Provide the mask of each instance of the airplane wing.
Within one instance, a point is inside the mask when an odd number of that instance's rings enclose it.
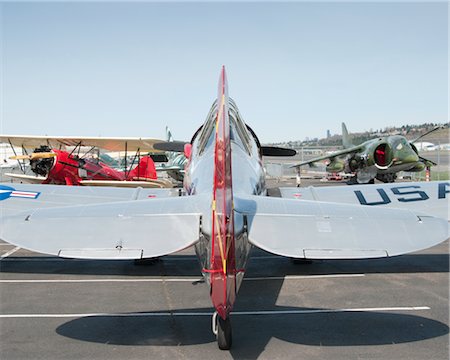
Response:
[[[151,180],[138,180],[128,181],[106,180],[84,180],[80,181],[80,185],[87,186],[101,186],[118,187],[133,188],[137,187],[148,188],[170,188],[174,186],[170,181],[163,179],[153,179]]]
[[[427,166],[437,166],[438,164],[431,160],[425,158],[419,155],[419,159]]]
[[[448,220],[419,214],[407,210],[391,209],[303,200],[302,201],[271,197],[249,196],[247,197],[234,197],[235,211],[247,217],[248,240],[256,246],[270,252],[287,257],[317,259],[356,259],[394,256],[416,251],[436,245],[449,237],[449,229]]]
[[[449,205],[450,191],[450,181],[433,181],[429,182],[417,182],[393,183],[366,185],[336,186],[308,187],[303,188],[291,187],[281,187],[280,190],[282,198],[315,201],[324,201],[344,204],[367,205],[371,207],[386,208],[395,208],[408,210],[425,213],[429,215],[442,218],[450,221]]]
[[[31,175],[22,174],[10,173],[4,173],[4,175],[13,179],[16,179],[22,182],[34,184],[40,184],[44,181],[47,180],[47,177]]]
[[[30,250],[62,257],[91,259],[136,259],[161,256],[181,250],[194,244],[199,239],[201,214],[206,211],[200,207],[206,204],[202,196],[176,197],[167,197],[163,199],[148,199],[140,192],[147,193],[148,189],[121,189],[99,188],[92,189],[85,187],[78,188],[75,192],[65,190],[71,187],[49,187],[49,191],[44,187],[35,186],[26,190],[19,189],[9,190],[7,186],[1,185],[0,192],[2,202],[0,209],[2,215],[0,219],[0,238],[10,243]],[[46,198],[36,202],[47,203],[47,208],[31,208],[29,204],[41,197]],[[122,200],[128,197],[128,201],[112,201],[118,192]],[[90,193],[94,199],[98,195],[96,200],[102,203],[96,204],[89,200]],[[16,212],[20,208],[26,207],[28,211]],[[67,206],[71,201],[77,205]],[[64,202],[65,206],[54,206]],[[22,198],[12,199],[21,194]],[[13,202],[16,207],[8,205]],[[51,203],[51,199],[55,199],[55,203]],[[36,195],[37,190],[43,191]],[[29,198],[23,198],[28,193]],[[84,199],[86,204],[80,203]],[[24,203],[18,205],[19,201]]]
[[[294,165],[290,166],[291,168],[296,167],[300,167],[306,165],[310,165],[323,160],[331,159],[345,155],[357,152],[363,149],[363,146],[359,145],[353,147],[341,150],[322,156],[306,161],[298,163]]]
[[[110,151],[124,151],[135,152],[139,150],[141,153],[150,152],[159,152],[153,145],[164,141],[150,138],[126,137],[86,137],[38,136],[4,135],[0,135],[0,143],[8,143],[14,146],[28,148],[35,148],[45,144],[53,148],[57,148],[68,146],[75,146],[79,145],[84,146],[91,146],[96,147]]]
[[[0,215],[3,216],[16,214],[25,210],[29,211],[33,211],[37,209],[70,206],[94,204],[103,204],[122,201],[156,199],[181,196],[181,189],[168,188],[160,189],[126,188],[90,187],[67,186],[55,185],[36,185],[24,184],[0,183]]]

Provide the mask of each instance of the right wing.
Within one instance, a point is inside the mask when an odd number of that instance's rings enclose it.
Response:
[[[331,203],[304,200],[300,201],[273,197],[249,196],[247,197],[234,197],[235,211],[246,217],[248,239],[252,244],[269,252],[288,257],[318,259],[358,259],[394,256],[429,248],[449,238],[449,225],[447,220],[421,214],[407,210],[389,209],[366,206]]]
[[[29,204],[35,200],[30,198],[12,199],[12,192],[9,198],[5,198],[7,187],[2,185],[3,192],[2,203],[7,203],[13,200],[27,202],[28,211],[16,212],[2,205],[0,221],[0,238],[14,245],[38,252],[70,258],[95,259],[135,259],[157,257],[181,250],[196,243],[200,236],[201,215],[206,210],[201,207],[211,205],[201,196],[188,196],[159,199],[137,200],[114,202],[104,202],[96,204],[30,209]],[[90,188],[77,188],[79,194]],[[54,189],[63,193],[63,196],[67,194],[63,189]],[[45,190],[36,186],[33,190]],[[80,197],[75,196],[74,200],[78,202]],[[71,187],[61,187],[67,189]]]
[[[450,193],[450,181],[432,181],[430,182],[413,182],[372,184],[345,186],[293,187],[280,187],[281,197],[289,199],[303,200],[346,204],[363,205],[367,207],[388,208],[395,208],[409,210],[419,213],[425,213],[429,215],[442,218],[450,221],[449,203]]]
[[[363,149],[363,146],[360,145],[334,152],[331,154],[324,155],[319,157],[290,166],[291,168],[304,166],[305,165],[310,165],[323,160],[331,160],[334,158],[353,153],[355,153]]]

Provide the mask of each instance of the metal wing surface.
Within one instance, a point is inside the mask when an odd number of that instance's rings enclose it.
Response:
[[[247,216],[248,240],[256,246],[270,252],[280,255],[297,258],[324,259],[352,259],[373,258],[393,256],[421,250],[435,245],[449,238],[449,229],[447,221],[436,217],[416,215],[413,211],[311,201],[302,201],[276,198],[252,196],[245,198],[235,198],[235,208],[236,212]]]
[[[391,208],[406,209],[445,219],[450,221],[449,209],[450,185],[450,181],[434,181],[430,182],[412,182],[381,184],[367,185],[337,186],[307,187],[303,188],[289,187],[279,189],[283,198],[303,200],[322,201],[347,204],[364,205],[380,208]]]
[[[28,148],[35,148],[43,145],[47,145],[53,148],[57,148],[69,146],[91,146],[110,151],[124,151],[135,152],[139,150],[141,153],[148,152],[160,152],[153,146],[157,143],[163,142],[163,140],[149,138],[129,137],[94,137],[48,136],[5,135],[0,135],[0,143],[8,143],[14,146]]]
[[[323,160],[331,159],[360,151],[364,148],[362,145],[358,145],[350,148],[341,150],[322,156],[306,161],[290,166],[291,168],[296,167],[298,167],[306,165],[310,165]]]
[[[200,208],[205,202],[201,196],[190,196],[159,199],[136,200],[60,207],[39,208],[9,215],[7,209],[2,209],[0,238],[10,243],[33,251],[70,258],[99,259],[135,259],[161,256],[181,250],[194,244],[199,238],[201,213]]]

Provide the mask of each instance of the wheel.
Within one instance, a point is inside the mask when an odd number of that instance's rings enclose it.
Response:
[[[219,316],[217,316],[217,339],[218,347],[222,350],[228,350],[231,348],[232,342],[232,333],[230,317],[228,316],[225,320],[223,319]]]

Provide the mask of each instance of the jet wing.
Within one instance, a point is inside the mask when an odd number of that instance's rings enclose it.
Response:
[[[300,188],[292,187],[281,187],[280,191],[283,198],[303,200],[321,201],[359,205],[367,205],[371,207],[407,209],[413,211],[424,213],[450,221],[449,207],[450,189],[450,181],[433,181],[431,182],[413,182],[363,185],[341,186],[329,186]]]
[[[334,152],[331,154],[329,154],[315,158],[314,158],[310,160],[298,163],[294,165],[290,166],[291,168],[296,167],[300,167],[306,165],[310,165],[323,160],[331,159],[345,155],[357,152],[363,149],[363,146],[359,145],[358,146],[354,146],[350,148],[345,149]]]
[[[0,223],[0,238],[10,243],[33,251],[70,258],[95,259],[136,259],[161,256],[184,249],[198,241],[200,233],[201,206],[207,204],[201,196],[189,196],[158,199],[135,200],[83,205],[30,209],[24,212],[15,212],[2,205]],[[77,188],[79,194],[87,200],[90,188]],[[7,203],[13,200],[27,202],[27,209],[32,199],[10,199],[1,202]],[[62,196],[71,197],[63,189],[54,189]],[[114,194],[119,190],[129,190],[127,189],[114,189]],[[79,197],[75,196],[74,201],[79,202]]]
[[[278,198],[250,196],[245,198],[234,198],[236,212],[246,216],[248,239],[252,244],[269,252],[288,257],[316,259],[358,259],[394,256],[416,251],[436,245],[449,237],[449,228],[447,220],[430,216],[422,215],[406,210],[392,209],[304,200],[302,201]]]
[[[0,135],[0,143],[9,143],[13,146],[28,148],[35,148],[45,144],[53,148],[57,148],[69,146],[75,146],[79,145],[84,146],[91,146],[96,147],[110,151],[126,151],[135,152],[139,150],[141,153],[150,152],[158,152],[159,150],[155,149],[154,144],[159,143],[164,141],[150,138],[126,137],[88,137],[54,136],[44,136]]]

